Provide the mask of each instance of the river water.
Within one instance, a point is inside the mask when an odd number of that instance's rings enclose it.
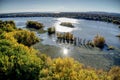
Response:
[[[54,35],[50,36],[46,33],[42,34],[36,33],[37,36],[43,39],[43,41],[35,45],[34,47],[44,53],[48,55],[53,58],[60,57],[71,57],[77,60],[86,65],[101,69],[101,68],[106,70],[110,68],[112,66],[116,65],[120,65],[119,60],[120,62],[120,49],[119,51],[120,45],[120,39],[116,37],[120,32],[120,30],[117,25],[111,23],[96,21],[80,19],[75,19],[62,17],[62,18],[44,17],[18,17],[14,18],[0,18],[0,20],[14,20],[16,24],[17,27],[20,28],[26,29],[26,23],[28,20],[37,21],[44,24],[46,31],[47,29],[48,28],[53,26],[55,27],[57,32],[70,32],[74,34],[74,36],[84,39],[88,40],[92,40],[96,34],[99,34],[105,37],[106,43],[109,45],[115,46],[117,49],[118,50],[107,51],[103,51],[96,49],[91,49],[83,47],[79,48],[80,47],[75,47],[74,45],[66,44],[61,44],[56,42],[56,36]],[[61,22],[70,22],[75,26],[74,28],[70,28],[63,26],[60,25]]]
[[[92,40],[96,34],[99,34],[105,37],[106,41],[107,44],[115,46],[119,48],[120,48],[120,43],[119,45],[120,41],[119,38],[116,37],[116,34],[117,36],[120,32],[120,29],[117,27],[119,26],[111,23],[109,23],[97,21],[86,20],[80,19],[63,18],[58,18],[46,17],[19,17],[15,18],[0,18],[2,20],[14,20],[16,24],[17,27],[20,28],[24,28],[27,21],[30,20],[36,21],[40,22],[44,24],[46,30],[49,27],[55,26],[56,27],[56,31],[61,32],[71,32],[77,37],[78,37],[89,40],[89,39]],[[55,44],[54,42],[54,38],[53,41],[49,41],[48,39],[50,38],[46,35],[48,34],[43,34],[40,36],[44,39],[43,43],[46,44],[51,44],[49,45]],[[63,22],[69,22],[74,23],[72,24],[76,27],[74,28],[70,28],[61,26],[60,23]]]

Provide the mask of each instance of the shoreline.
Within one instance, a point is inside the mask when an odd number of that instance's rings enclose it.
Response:
[[[34,48],[47,55],[54,59],[55,58],[61,57],[63,58],[67,57],[71,57],[80,62],[81,63],[85,64],[85,66],[90,66],[96,69],[99,69],[108,70],[113,66],[117,66],[119,63],[118,62],[114,63],[114,60],[119,59],[120,54],[118,54],[120,51],[120,49],[116,48],[115,49],[113,52],[113,50],[108,52],[102,51],[95,48],[91,50],[92,49],[87,49],[83,47],[82,48],[78,47],[74,46],[76,47],[63,45],[59,46],[49,45],[45,45],[40,42],[38,43],[37,43],[34,45],[33,46]],[[63,52],[63,48],[67,48],[68,50],[68,54],[64,54]],[[113,53],[114,51],[116,53]],[[117,57],[119,58],[116,58]]]

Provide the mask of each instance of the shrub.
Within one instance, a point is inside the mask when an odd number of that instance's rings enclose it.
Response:
[[[42,23],[38,23],[37,21],[27,21],[26,26],[27,27],[29,28],[40,29],[44,27]]]
[[[93,40],[95,46],[101,48],[103,48],[104,47],[105,41],[104,37],[100,36],[101,35],[96,35]]]
[[[37,35],[34,34],[34,32],[32,32],[25,30],[16,30],[18,31],[14,31],[9,33],[5,33],[5,39],[11,40],[11,41],[20,43],[30,47],[32,45],[38,42],[39,42],[39,38],[35,36]]]
[[[57,33],[57,37],[59,40],[59,38],[67,40],[74,40],[74,35],[72,33],[68,32],[64,33]]]
[[[0,41],[0,80],[22,80],[20,79],[25,80],[38,80],[39,78],[39,71],[41,70],[42,60],[36,56],[37,51],[31,48],[29,48],[21,44],[15,43],[17,42],[12,42],[8,40],[3,39],[1,40]]]
[[[16,26],[14,21],[10,20],[11,21],[4,21],[5,24],[9,24],[13,27],[12,28],[16,29]]]
[[[72,23],[68,22],[62,22],[60,25],[69,27],[73,28],[74,26],[73,27]]]
[[[54,34],[56,32],[55,27],[52,27],[48,28],[48,34]]]
[[[100,73],[98,74],[96,70],[87,68],[86,69],[84,65],[76,61],[72,58],[57,58],[55,59],[51,60],[53,61],[48,61],[50,62],[48,66],[44,68],[40,71],[40,80],[112,80],[109,78],[112,78],[105,73],[106,72],[101,72],[101,75]]]
[[[17,42],[20,43],[21,43],[27,46],[30,46],[38,42],[39,42],[39,38],[36,37],[34,33],[35,32],[25,31],[26,30],[17,32],[16,33],[14,36],[15,39],[17,39]]]
[[[112,78],[112,80],[120,80],[120,67],[118,66],[114,67],[112,67],[108,73]]]
[[[0,31],[4,32],[2,31],[10,32],[16,29],[16,25],[15,25],[14,21],[0,21]]]
[[[66,39],[71,40],[73,40],[74,37],[73,34],[72,34],[68,32],[64,34]]]

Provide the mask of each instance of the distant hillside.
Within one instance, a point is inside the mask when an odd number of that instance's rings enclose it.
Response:
[[[62,12],[58,13],[50,12],[21,12],[19,13],[10,13],[0,14],[0,18],[11,17],[66,17],[73,18],[82,19],[93,20],[100,21],[111,22],[115,24],[119,24],[120,26],[120,14],[118,13],[114,13],[100,12]]]
[[[106,15],[113,16],[120,17],[120,13],[114,13],[102,12],[86,12],[90,14],[95,14]]]
[[[64,15],[68,14],[73,14],[71,15],[76,14],[80,14],[78,15],[83,14],[97,15],[104,15],[109,16],[120,17],[120,13],[115,13],[101,12],[62,12],[58,13],[50,12],[20,12],[18,13],[4,13],[0,14],[0,17],[17,17],[22,16],[20,17],[24,16],[22,17],[28,16],[32,16],[30,17],[37,16],[35,17],[41,16],[39,17],[44,16],[50,16],[51,17],[52,16],[55,14],[59,15],[57,16],[63,15],[63,17],[65,16],[62,14],[66,14]],[[52,15],[52,14],[53,14],[53,15]]]

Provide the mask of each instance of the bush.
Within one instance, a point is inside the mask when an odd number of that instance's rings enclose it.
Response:
[[[38,42],[39,42],[39,38],[36,37],[34,33],[35,32],[23,31],[19,31],[21,32],[17,32],[14,36],[16,40],[17,38],[17,42],[20,43],[21,43],[27,46],[30,46]]]
[[[117,67],[112,67],[108,73],[112,78],[112,80],[120,80],[120,67],[116,66]]]
[[[14,21],[10,20],[11,21],[4,21],[5,24],[9,24],[13,27],[12,28],[16,29],[16,26]]]
[[[72,23],[68,22],[62,22],[60,25],[69,27],[73,28],[74,26],[73,27]]]
[[[11,41],[20,43],[30,47],[32,45],[38,42],[39,42],[39,38],[35,36],[37,35],[34,34],[34,32],[32,32],[25,30],[16,30],[18,31],[8,32],[10,33],[5,33],[5,35],[0,37],[3,37],[5,39],[11,40]]]
[[[0,80],[22,80],[20,79],[25,80],[38,80],[39,78],[39,71],[41,70],[42,60],[36,56],[37,51],[31,48],[29,48],[21,44],[15,43],[17,42],[12,42],[8,40],[3,39],[1,40],[0,41]]]
[[[65,38],[69,40],[73,40],[74,38],[73,34],[72,34],[68,32],[64,34]]]
[[[38,23],[37,21],[27,21],[26,26],[28,28],[41,29],[44,27],[42,23]]]
[[[10,32],[15,30],[16,29],[16,25],[15,25],[14,21],[0,21],[0,33],[1,31],[4,32],[2,31]]]
[[[106,74],[106,73],[102,71],[100,75],[100,73],[98,74],[96,70],[88,68],[84,68],[86,67],[82,64],[76,61],[72,58],[57,58],[55,59],[54,59],[50,61],[49,62],[47,66],[43,68],[40,72],[40,80],[111,80],[111,77]]]
[[[52,27],[48,28],[48,34],[54,34],[56,32],[55,27]]]
[[[101,35],[96,35],[93,40],[93,42],[96,47],[103,48],[105,43],[105,41],[104,37],[100,36]]]
[[[72,33],[68,32],[64,33],[57,33],[57,37],[58,39],[61,38],[59,39],[70,40],[74,40],[74,35]]]

